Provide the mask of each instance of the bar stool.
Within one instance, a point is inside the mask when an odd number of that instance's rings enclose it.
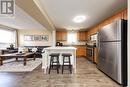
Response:
[[[51,68],[52,70],[54,65],[55,65],[57,70],[57,73],[59,73],[60,64],[59,63],[59,55],[61,54],[57,53],[51,53],[49,56],[51,57],[50,60],[49,73],[50,75]]]
[[[71,53],[62,53],[62,56],[63,56],[62,75],[64,70],[64,66],[69,66],[69,69],[71,74],[72,73],[72,65],[71,65],[71,59],[70,58],[72,55]],[[65,60],[66,57],[67,61]],[[66,65],[68,63],[68,65]],[[66,63],[66,64],[65,64]]]

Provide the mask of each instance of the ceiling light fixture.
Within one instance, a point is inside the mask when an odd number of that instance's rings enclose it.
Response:
[[[86,20],[86,16],[82,15],[80,15],[75,17],[74,16],[73,21],[76,23],[81,23],[85,21]]]

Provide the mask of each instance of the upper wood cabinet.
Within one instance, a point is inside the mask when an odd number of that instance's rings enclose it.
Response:
[[[128,12],[126,8],[122,13],[123,17],[123,19],[127,20],[128,18]]]
[[[80,31],[77,33],[77,37],[79,41],[86,41],[87,39],[87,35],[86,31]]]
[[[89,36],[94,33],[96,33],[100,28],[101,30],[101,26],[102,27],[113,22],[113,21],[123,19],[127,20],[128,18],[128,9],[127,8],[117,13],[103,21],[99,23],[95,26],[91,27],[88,31],[88,36]]]
[[[56,31],[56,40],[59,41],[66,41],[67,39],[67,31]]]

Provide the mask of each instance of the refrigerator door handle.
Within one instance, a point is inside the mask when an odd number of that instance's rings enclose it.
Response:
[[[100,41],[99,32],[98,34],[98,38],[97,43],[98,53],[99,55],[100,47]]]

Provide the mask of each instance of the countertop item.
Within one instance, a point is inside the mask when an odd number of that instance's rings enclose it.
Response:
[[[63,46],[63,43],[59,42],[56,42],[56,46]]]
[[[63,47],[70,47],[81,46],[85,46],[86,48],[86,45],[63,45]]]

